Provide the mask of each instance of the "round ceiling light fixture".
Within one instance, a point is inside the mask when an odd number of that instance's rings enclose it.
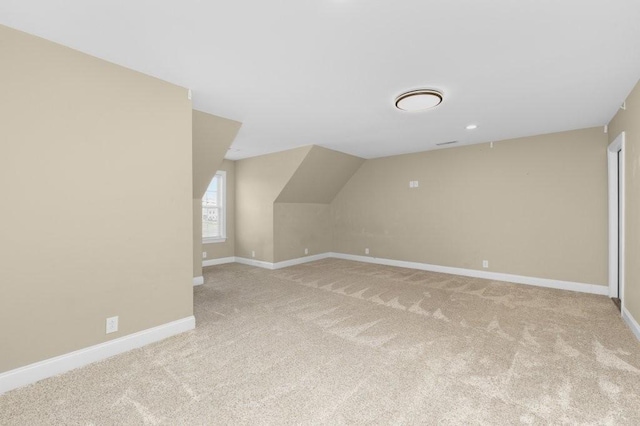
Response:
[[[476,124],[470,124],[466,126],[466,129],[469,130],[474,130],[478,128],[478,125]]]
[[[431,89],[420,89],[414,90],[402,94],[395,99],[395,107],[401,110],[410,112],[426,110],[438,106],[443,100],[443,96],[441,92]]]

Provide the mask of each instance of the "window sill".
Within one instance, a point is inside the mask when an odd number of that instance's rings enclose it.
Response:
[[[202,240],[202,244],[223,243],[226,242],[226,238],[205,238]]]

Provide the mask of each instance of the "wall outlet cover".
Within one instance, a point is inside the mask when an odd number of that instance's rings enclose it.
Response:
[[[117,316],[113,316],[115,317],[110,317],[106,319],[106,334],[108,334],[113,333],[118,331],[118,327],[119,317]]]

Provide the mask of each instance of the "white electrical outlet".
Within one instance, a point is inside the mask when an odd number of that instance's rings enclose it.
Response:
[[[253,258],[255,258],[255,251],[252,251],[251,253]]]
[[[409,182],[409,187],[412,188],[414,187],[414,182],[412,181]]]
[[[309,252],[309,249],[307,248],[305,248],[304,252],[306,256]]]
[[[106,334],[108,334],[113,333],[118,331],[118,324],[119,318],[120,317],[116,316],[114,317],[110,317],[106,319]]]
[[[483,260],[482,264],[483,268],[488,268],[489,266],[489,261],[487,260]]]
[[[367,254],[368,256],[369,252],[369,248],[365,248],[365,254]]]
[[[207,252],[202,252],[202,256],[205,260],[207,257]]]

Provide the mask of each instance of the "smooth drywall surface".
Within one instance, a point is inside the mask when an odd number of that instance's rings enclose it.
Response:
[[[221,168],[226,154],[241,127],[241,123],[199,111],[193,110],[192,114],[193,184],[193,196],[194,200],[193,213],[194,228],[193,233],[193,273],[194,277],[202,276],[202,254],[203,250],[202,237],[201,199],[216,172]],[[233,252],[233,243],[229,249]]]
[[[194,110],[193,113],[193,198],[202,198],[211,180],[220,166],[228,150],[236,136],[241,126],[241,123],[206,113]]]
[[[268,262],[274,262],[274,202],[310,150],[310,146],[236,161],[236,256],[255,259]],[[251,255],[255,251],[255,257]]]
[[[290,203],[274,203],[274,228],[275,262],[293,259],[332,251],[330,204]],[[304,253],[307,248],[309,253]]]
[[[345,184],[362,164],[365,160],[361,158],[316,146],[312,146],[310,151],[278,197],[276,202],[289,203],[330,203]]]
[[[0,347],[0,373],[192,315],[192,207],[191,104],[187,96],[187,90],[30,35],[0,26],[0,142],[0,190],[3,206],[0,210]],[[119,315],[119,332],[105,335],[105,319]]]
[[[607,174],[606,137],[601,127],[505,141],[479,145],[367,160],[332,202],[334,252],[363,255],[368,247],[371,256],[470,269],[482,269],[482,260],[488,260],[490,271],[600,285],[607,285]],[[417,188],[408,187],[411,180],[419,182]]]
[[[274,238],[275,262],[287,260],[331,251],[330,203],[345,184],[363,163],[364,159],[313,145],[302,162],[280,193],[274,206]]]
[[[199,260],[208,259],[216,259],[220,258],[231,257],[235,255],[235,162],[230,160],[224,160],[219,170],[226,172],[226,241],[217,243],[202,244],[202,251],[207,253],[207,257]],[[200,215],[200,221],[203,219]]]
[[[626,307],[636,320],[640,320],[640,262],[636,261],[640,258],[640,84],[637,84],[626,101],[626,110],[619,110],[615,116],[609,124],[609,143],[613,141],[621,132],[625,131],[625,169],[626,173],[625,180],[625,274],[624,303]]]

